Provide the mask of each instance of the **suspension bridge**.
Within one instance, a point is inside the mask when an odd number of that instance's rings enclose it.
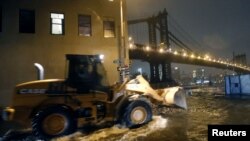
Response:
[[[224,59],[213,57],[207,54],[203,53],[204,47],[198,42],[176,22],[172,16],[169,15],[165,8],[164,10],[158,13],[158,15],[140,19],[132,20],[128,20],[129,43],[129,51],[130,59],[135,59],[145,61],[149,63],[150,67],[150,80],[151,84],[156,84],[171,85],[173,81],[171,74],[171,63],[191,64],[194,65],[205,66],[223,69],[231,70],[241,74],[250,73],[250,67],[246,65],[246,58],[237,59],[233,58],[232,60]],[[162,74],[160,77],[160,73]]]

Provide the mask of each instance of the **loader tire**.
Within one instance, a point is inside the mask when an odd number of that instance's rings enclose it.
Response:
[[[77,123],[71,111],[63,107],[50,107],[40,111],[36,114],[32,120],[32,124],[33,132],[35,135],[41,139],[48,140],[55,137],[59,137],[64,135],[68,135],[76,131],[77,127]]]
[[[135,100],[129,103],[125,108],[125,110],[121,120],[122,121],[122,125],[124,125],[129,128],[135,128],[145,124],[152,120],[152,109],[149,101],[145,98],[142,98]]]

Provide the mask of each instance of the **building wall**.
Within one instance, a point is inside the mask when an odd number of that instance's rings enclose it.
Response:
[[[113,60],[118,59],[119,54],[120,14],[119,1],[110,2],[107,0],[0,0],[0,7],[2,7],[2,32],[0,32],[0,106],[7,106],[10,102],[13,89],[16,84],[37,79],[37,75],[34,63],[39,63],[43,65],[45,69],[45,78],[65,78],[66,64],[65,54],[104,54],[105,56],[104,63],[109,83],[112,84],[118,81],[119,75],[116,68],[117,64],[113,64]],[[19,33],[19,9],[28,9],[35,10],[35,34]],[[51,35],[50,30],[50,13],[52,12],[64,13],[65,19],[65,35]],[[91,15],[92,36],[88,37],[83,37],[78,35],[78,14]],[[103,27],[103,20],[112,18],[115,22],[116,38],[104,38]],[[125,34],[126,38],[127,40],[127,34]]]

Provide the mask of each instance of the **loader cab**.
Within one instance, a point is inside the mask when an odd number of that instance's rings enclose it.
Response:
[[[71,55],[69,54],[65,56],[68,62],[68,75],[66,80],[66,84],[71,87],[74,88],[76,88],[78,93],[87,93],[91,90],[95,90],[95,89],[104,87],[102,83],[101,82],[104,77],[104,73],[100,72],[100,69],[103,68],[102,61],[99,56],[100,55]]]

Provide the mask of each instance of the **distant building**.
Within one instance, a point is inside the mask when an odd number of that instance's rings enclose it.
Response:
[[[193,83],[197,84],[201,84],[208,83],[209,82],[208,78],[205,74],[205,69],[203,68],[199,68],[195,70],[193,70],[192,75],[192,79]]]
[[[182,71],[180,75],[180,82],[184,85],[188,85],[192,84],[192,73]]]
[[[172,76],[175,81],[179,82],[181,78],[180,69],[179,67],[173,67],[172,70]]]
[[[39,63],[45,67],[45,78],[65,78],[66,67],[65,54],[102,54],[105,56],[104,61],[104,65],[106,69],[106,73],[110,84],[112,84],[119,80],[119,72],[117,72],[117,65],[112,62],[119,58],[120,53],[119,45],[120,29],[121,25],[120,21],[120,5],[119,1],[99,0],[1,0],[0,3],[0,84],[0,106],[9,104],[14,87],[16,84],[37,79],[34,63]],[[125,43],[127,43],[127,27],[125,27]],[[124,54],[128,59],[127,50]]]

